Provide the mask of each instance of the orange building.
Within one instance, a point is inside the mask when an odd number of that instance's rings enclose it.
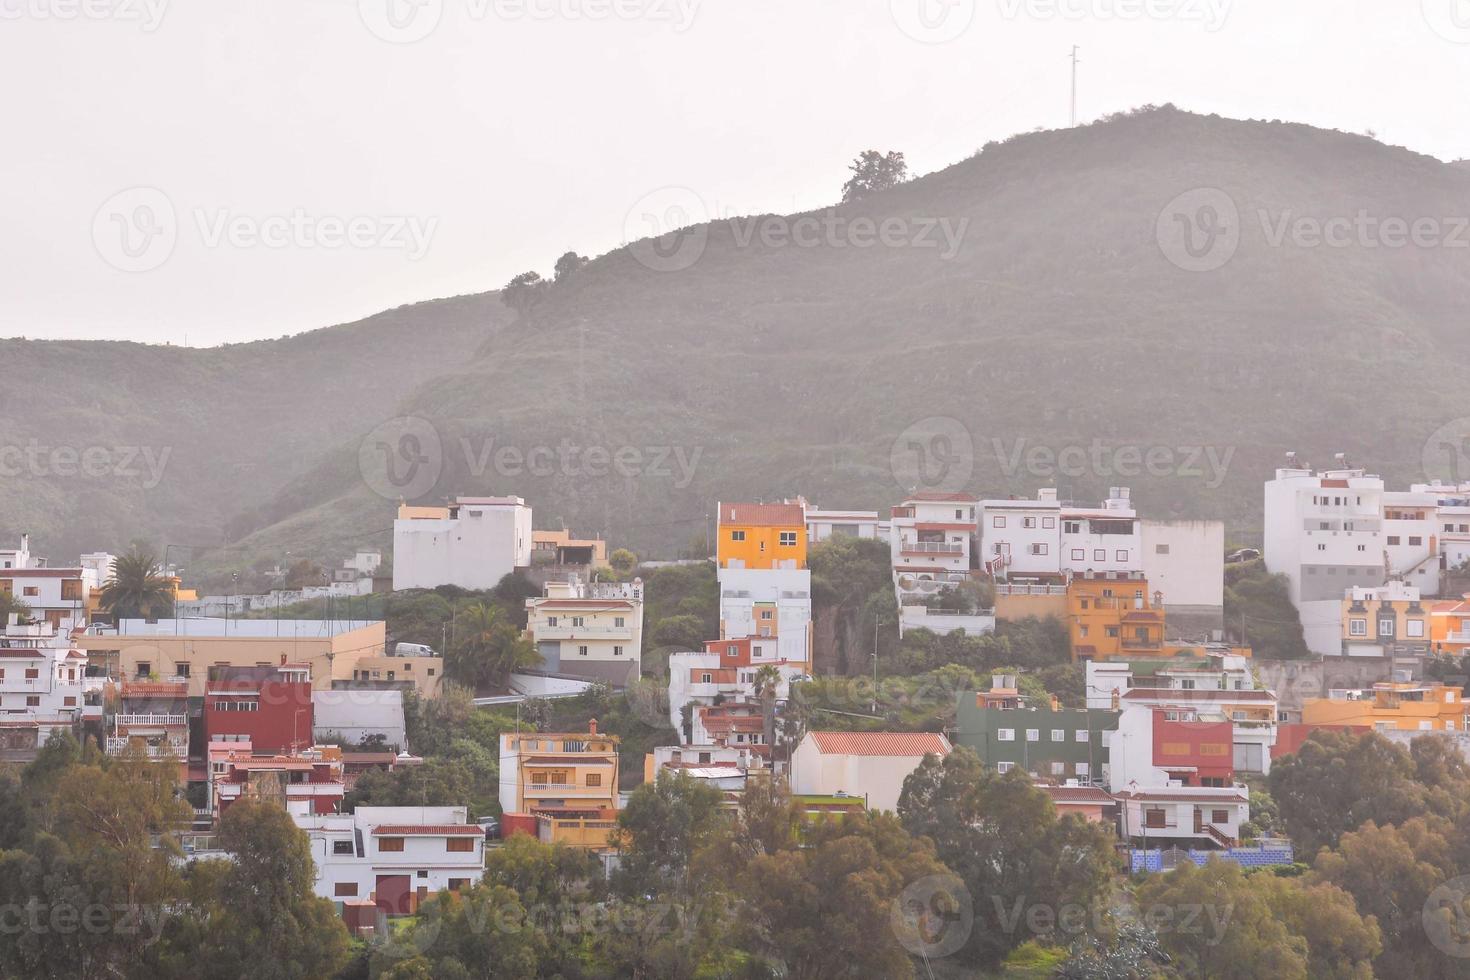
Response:
[[[1447,600],[1434,603],[1430,611],[1430,631],[1431,647],[1435,652],[1460,656],[1470,650],[1470,595],[1454,600]]]
[[[1073,660],[1106,660],[1122,658],[1168,656],[1171,650],[1164,643],[1165,614],[1159,592],[1150,594],[1147,581],[1140,572],[1089,572],[1075,574],[1067,587],[1067,608]]]
[[[1331,690],[1329,698],[1306,699],[1302,707],[1302,725],[1307,726],[1352,726],[1371,727],[1377,730],[1440,731],[1466,731],[1470,702],[1465,702],[1463,689],[1436,683],[1379,682],[1366,690]]]
[[[718,505],[717,556],[719,568],[772,569],[803,569],[807,567],[807,541],[805,517],[805,500],[799,499],[776,504],[750,503],[722,503]]]

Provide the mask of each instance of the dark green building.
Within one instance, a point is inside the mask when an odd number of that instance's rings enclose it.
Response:
[[[1116,729],[1120,713],[1114,710],[1053,708],[1052,704],[1021,696],[1009,690],[958,694],[955,744],[970,747],[988,768],[1004,771],[1018,767],[1040,778],[1103,783],[1108,756],[1102,733]]]

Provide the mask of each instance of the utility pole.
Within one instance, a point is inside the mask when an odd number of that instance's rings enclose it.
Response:
[[[1079,47],[1074,44],[1071,54],[1071,89],[1070,112],[1070,127],[1075,128],[1077,124],[1077,67],[1079,63],[1078,53]]]
[[[873,657],[873,696],[870,709],[871,714],[876,715],[876,710],[878,687],[878,662],[879,640],[879,629],[883,622],[875,617]]]

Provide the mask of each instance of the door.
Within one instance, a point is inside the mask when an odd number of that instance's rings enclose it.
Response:
[[[375,904],[390,915],[408,915],[414,911],[414,900],[410,875],[380,875],[376,876]]]

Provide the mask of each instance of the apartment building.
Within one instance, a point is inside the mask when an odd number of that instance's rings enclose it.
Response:
[[[907,598],[923,599],[970,578],[972,569],[976,567],[973,555],[978,525],[978,498],[962,493],[923,492],[912,495],[891,510],[889,541],[894,576],[900,604]]]
[[[815,544],[837,537],[848,537],[871,540],[888,540],[889,524],[881,519],[876,511],[848,511],[807,508],[805,512],[806,529],[809,544]]]
[[[1039,778],[1090,784],[1104,784],[1110,767],[1105,733],[1115,727],[1120,712],[1108,708],[1074,709],[1059,707],[1055,698],[1035,699],[1022,696],[1012,676],[995,675],[990,691],[960,693],[957,697],[955,744],[973,749],[987,767],[1004,773],[1016,767]]]
[[[172,758],[182,763],[188,761],[190,745],[189,735],[190,723],[187,685],[179,680],[155,680],[144,678],[122,681],[118,686],[118,708],[112,719],[111,733],[106,738],[105,749],[109,755],[119,755],[126,749],[141,750],[151,759]]]
[[[737,567],[721,567],[718,571],[720,595],[721,639],[774,641],[776,658],[811,673],[812,619],[811,572],[805,568],[756,569]],[[768,650],[769,642],[761,645]]]
[[[29,761],[54,731],[72,731],[88,713],[85,676],[85,656],[72,646],[67,636],[46,625],[21,626],[11,622],[0,633],[0,759],[7,761]],[[101,717],[99,705],[91,707],[93,717]]]
[[[776,569],[795,570],[807,568],[807,535],[804,499],[771,504],[720,502],[717,506],[717,561],[720,569],[770,570]]]
[[[1133,787],[1153,788],[1174,785],[1186,787],[1226,787],[1235,785],[1234,750],[1234,727],[1230,719],[1210,706],[1164,708],[1151,705],[1128,704],[1118,713],[1116,727],[1106,736],[1111,760],[1108,784],[1111,791],[1118,792]]]
[[[94,591],[99,590],[111,568],[111,555],[105,567],[92,562],[71,567],[51,567],[46,560],[31,553],[29,535],[22,535],[19,547],[0,550],[0,593],[8,593],[22,600],[28,608],[30,619],[43,622],[58,630],[86,624]]]
[[[527,633],[541,657],[541,670],[607,683],[620,688],[640,676],[643,626],[643,583],[640,578],[628,583],[586,583],[574,576],[567,581],[547,581],[544,596],[525,601],[528,618]]]
[[[430,589],[446,584],[473,590],[493,589],[506,574],[530,567],[533,541],[532,510],[521,497],[461,497],[445,507],[418,507],[401,504],[394,525],[393,590]]]
[[[484,834],[480,827],[468,822],[466,806],[359,807],[351,814],[295,814],[295,823],[307,834],[317,872],[313,886],[316,896],[342,902],[368,898],[389,915],[410,915],[429,895],[468,888],[481,881],[484,867]]]
[[[1068,621],[1073,661],[1101,661],[1162,655],[1165,651],[1165,616],[1160,592],[1151,592],[1149,583],[1141,572],[1103,572],[1083,571],[1073,575],[1067,584]]]
[[[617,810],[618,804],[619,761],[617,737],[598,733],[595,719],[586,732],[566,733],[502,733],[500,750],[499,800],[504,813],[528,814],[543,810],[559,812],[572,810],[595,811]]]
[[[284,663],[273,667],[209,667],[202,714],[206,744],[233,742],[250,744],[255,751],[273,754],[290,754],[314,743],[315,716],[310,669],[305,665]]]
[[[707,642],[704,652],[671,654],[669,658],[670,680],[668,690],[670,723],[676,730],[685,731],[684,713],[687,705],[710,705],[729,700],[757,700],[757,677],[763,667],[769,666],[777,672],[774,696],[779,704],[790,697],[790,685],[808,677],[808,665],[804,662],[792,662],[780,658],[778,637],[745,637]]]
[[[1386,658],[1422,656],[1430,651],[1432,643],[1432,610],[1421,600],[1419,588],[1392,579],[1380,587],[1350,587],[1341,601],[1340,654],[1347,657],[1379,657]]]

